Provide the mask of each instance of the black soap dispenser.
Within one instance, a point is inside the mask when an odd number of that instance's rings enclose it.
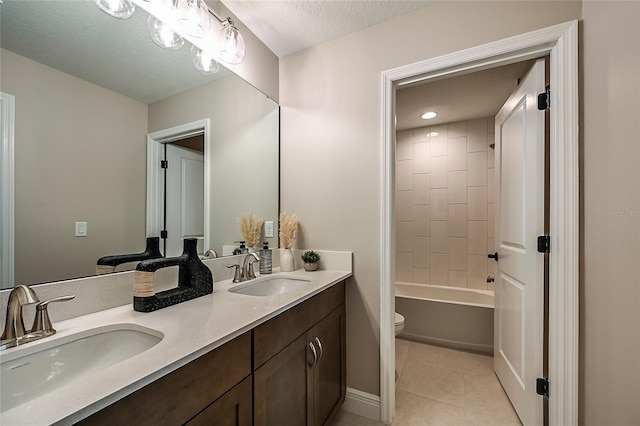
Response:
[[[259,270],[260,274],[272,274],[272,251],[269,247],[269,243],[265,241],[263,244],[263,248],[260,252],[260,257]]]
[[[245,241],[235,241],[235,242],[240,244],[240,246],[239,247],[234,249],[233,254],[233,255],[242,254],[246,254],[249,252],[247,248],[246,249]]]

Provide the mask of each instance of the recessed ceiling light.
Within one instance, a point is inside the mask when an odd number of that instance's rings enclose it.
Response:
[[[421,118],[426,120],[427,119],[432,119],[436,117],[437,115],[437,113],[432,111],[428,112],[427,112],[421,115]]]

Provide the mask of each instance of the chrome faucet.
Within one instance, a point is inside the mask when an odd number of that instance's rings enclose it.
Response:
[[[0,339],[0,350],[3,350],[53,335],[56,331],[52,326],[47,309],[49,303],[71,300],[75,295],[57,297],[41,302],[40,301],[35,291],[29,287],[24,285],[20,285],[15,287],[10,293],[8,299],[4,331]],[[36,308],[36,315],[31,329],[27,331],[25,328],[22,313],[22,306],[37,303]]]

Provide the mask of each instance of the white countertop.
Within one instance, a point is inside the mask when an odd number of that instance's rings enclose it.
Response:
[[[232,293],[227,290],[235,285],[229,280],[215,282],[215,293],[150,313],[135,312],[130,304],[55,323],[54,328],[58,331],[55,335],[17,348],[9,349],[0,353],[0,363],[17,357],[47,349],[61,342],[74,340],[72,336],[99,328],[113,329],[115,325],[124,325],[120,328],[149,329],[164,336],[158,344],[140,354],[112,366],[76,380],[65,386],[0,414],[0,423],[4,426],[23,425],[72,424],[107,406],[264,322],[284,311],[350,276],[352,271],[321,270],[312,272],[298,270],[282,274],[274,271],[274,275],[301,275],[311,279],[311,284],[304,289],[273,296],[254,296]]]

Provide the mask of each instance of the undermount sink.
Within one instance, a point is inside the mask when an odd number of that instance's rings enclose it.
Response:
[[[153,331],[128,328],[117,329],[96,329],[70,336],[57,345],[37,352],[0,362],[0,374],[2,378],[2,392],[0,392],[0,410],[5,411],[62,387],[79,378],[111,366],[141,353],[154,346],[162,340],[161,333]],[[0,358],[10,358],[10,353]]]
[[[230,292],[254,296],[271,296],[286,293],[293,291],[304,289],[310,284],[311,279],[303,276],[291,276],[276,275],[272,276],[261,277],[235,286],[229,289]]]

